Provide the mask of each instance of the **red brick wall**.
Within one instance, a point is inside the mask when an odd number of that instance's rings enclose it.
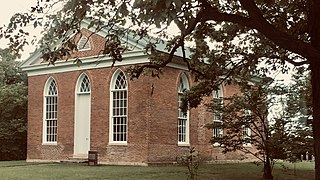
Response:
[[[117,68],[112,68],[96,69],[84,71],[89,77],[91,82],[91,131],[90,136],[91,140],[90,144],[92,150],[98,150],[99,154],[99,160],[110,163],[127,162],[147,163],[168,162],[173,162],[187,150],[187,147],[179,147],[177,143],[177,122],[178,98],[177,89],[179,77],[182,71],[171,68],[165,68],[164,72],[159,79],[148,76],[143,76],[137,80],[128,82],[128,146],[109,145],[109,96],[110,81],[114,72]],[[49,75],[33,76],[29,78],[29,102],[28,125],[28,159],[59,160],[71,158],[73,154],[73,149],[75,88],[77,80],[82,71],[76,71]],[[190,111],[190,144],[198,149],[201,155],[207,160],[231,160],[240,159],[239,152],[227,154],[223,154],[221,148],[212,146],[209,142],[213,132],[203,127],[206,123],[210,123],[212,119],[211,113],[207,111],[206,106],[200,105],[199,107]],[[43,91],[45,83],[50,75],[56,80],[58,87],[58,145],[42,145],[43,109]],[[223,87],[225,97],[234,93],[239,92],[236,86]],[[210,96],[204,100],[210,102]],[[191,77],[189,77],[190,85],[192,85]]]
[[[85,71],[91,81],[91,85],[92,89],[91,94],[91,149],[99,151],[101,160],[112,161],[137,162],[145,162],[147,155],[147,136],[148,106],[149,87],[150,77],[141,78],[133,82],[129,81],[128,104],[129,109],[128,118],[129,119],[128,126],[128,146],[108,146],[109,138],[109,94],[110,82],[113,72],[118,68],[98,69]],[[53,159],[58,160],[72,157],[73,153],[74,114],[75,84],[81,72],[76,72],[58,73],[51,76],[56,80],[58,87],[58,145],[42,145],[43,107],[43,92],[44,86],[47,80],[51,75],[35,76],[29,77],[29,91],[28,138],[28,159]]]

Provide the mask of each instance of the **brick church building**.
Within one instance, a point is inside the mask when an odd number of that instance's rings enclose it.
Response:
[[[97,56],[104,46],[106,32],[102,31],[90,36],[90,30],[82,29],[82,36],[78,38],[78,51],[73,53],[73,57],[80,57],[83,63],[79,66],[75,65],[72,60],[56,62],[54,66],[42,62],[41,53],[37,51],[21,64],[21,68],[28,73],[28,128],[27,161],[58,161],[71,160],[75,158],[87,158],[89,150],[96,150],[99,155],[99,163],[109,164],[144,165],[159,163],[176,163],[176,158],[184,154],[191,146],[196,148],[205,160],[212,161],[241,160],[242,156],[240,152],[223,154],[220,147],[209,142],[212,136],[218,136],[224,133],[222,129],[209,130],[203,126],[214,121],[219,124],[222,120],[217,118],[211,113],[207,111],[207,106],[201,105],[195,109],[191,109],[186,115],[179,110],[182,91],[191,87],[195,83],[186,66],[180,63],[169,63],[163,70],[163,74],[158,78],[143,75],[139,79],[131,80],[126,73],[126,69],[130,66],[149,62],[148,56],[144,52],[145,43],[139,40],[138,45],[133,37],[125,37],[125,42],[132,45],[132,49],[123,53],[123,61],[117,62],[112,67],[112,60],[109,56],[101,57]],[[212,98],[218,98],[231,95],[239,91],[236,86],[221,86],[219,91],[213,93]],[[158,50],[166,54],[164,47],[158,46]],[[84,23],[83,27],[88,27],[88,24]],[[177,51],[176,57],[181,57]]]

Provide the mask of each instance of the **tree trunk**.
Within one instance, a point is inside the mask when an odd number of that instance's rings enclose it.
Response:
[[[312,125],[313,133],[314,146],[315,166],[315,180],[320,180],[320,65],[319,58],[315,59],[308,59],[310,64],[311,72],[312,95],[313,117]],[[311,45],[317,49],[320,53],[320,23],[319,19],[320,15],[320,0],[313,0],[315,1],[310,1],[309,5],[310,11],[308,15],[308,26],[310,29]]]
[[[319,142],[320,134],[320,63],[316,61],[310,61],[312,62],[310,66],[311,68],[311,73],[312,93],[313,115],[313,119],[312,123],[314,142],[314,146],[315,166],[315,180],[320,180],[320,140]]]
[[[263,179],[273,180],[271,179],[273,179],[272,172],[271,164],[269,156],[267,154],[266,161],[264,163],[264,168]]]

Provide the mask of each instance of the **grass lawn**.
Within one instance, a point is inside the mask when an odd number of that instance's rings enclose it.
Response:
[[[85,164],[67,163],[56,164],[52,163],[50,164],[28,163],[21,161],[5,161],[0,163],[0,179],[26,179],[30,180],[39,179],[52,179],[56,180],[65,179],[69,180],[74,179],[107,179],[118,180],[116,179],[133,180],[153,179],[160,180],[171,180],[187,179],[187,171],[186,167],[178,166],[143,167],[135,166],[102,166],[90,167]],[[262,166],[257,166],[251,163],[234,163],[230,164],[213,164],[200,166],[199,171],[199,179],[224,180],[229,180],[238,179],[240,180],[261,179],[262,173]],[[277,164],[274,169],[274,179],[285,180],[304,180],[313,179],[314,171],[314,163],[308,162],[302,162],[294,164],[284,163],[287,168],[284,169],[280,164]],[[296,169],[294,172],[294,165]]]

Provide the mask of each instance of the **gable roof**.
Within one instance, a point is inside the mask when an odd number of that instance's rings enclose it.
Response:
[[[38,49],[33,52],[31,56],[21,63],[20,66],[22,70],[27,72],[29,76],[45,74],[60,72],[65,72],[86,69],[91,69],[105,67],[112,67],[113,62],[111,57],[107,56],[98,57],[97,55],[85,57],[81,58],[82,65],[80,67],[73,63],[74,59],[70,59],[67,61],[59,61],[55,62],[55,65],[48,65],[48,63],[42,63],[42,52]],[[123,43],[130,47],[132,47],[131,51],[127,51],[122,54],[123,59],[121,62],[117,61],[115,62],[114,66],[132,65],[137,64],[146,63],[150,62],[146,53],[145,55],[145,49],[150,42],[156,42],[155,38],[141,38],[136,36],[132,33],[128,33],[120,39]],[[166,48],[167,42],[163,41],[157,43],[155,47],[157,51],[165,53],[170,53]],[[188,70],[186,66],[180,64],[170,63],[167,65],[170,67],[174,67],[179,69]],[[95,34],[105,37],[108,35],[108,29],[105,28]],[[90,21],[85,20],[81,23],[81,27],[86,29],[89,27]],[[179,48],[174,55],[178,57],[183,57],[182,48]],[[187,58],[189,58],[191,53],[187,48],[185,53]],[[91,27],[87,30],[94,32],[96,28]],[[75,33],[70,35],[70,39],[76,35]],[[58,41],[57,45],[58,47],[59,43]]]

